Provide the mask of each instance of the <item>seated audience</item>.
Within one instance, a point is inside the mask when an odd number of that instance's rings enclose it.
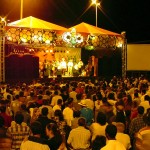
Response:
[[[76,128],[71,130],[68,138],[67,142],[71,148],[76,149],[88,149],[90,146],[91,134],[89,130],[85,128],[86,124],[86,120],[82,117],[80,119],[79,117],[78,123],[79,127]]]
[[[107,145],[100,149],[103,150],[126,150],[126,149],[123,144],[116,140],[117,129],[115,125],[111,124],[110,124],[108,125],[107,126],[105,131],[106,135],[106,136],[108,140]]]
[[[58,149],[62,143],[63,141],[63,139],[58,128],[56,124],[52,123],[51,123],[47,125],[46,128],[46,133],[48,137],[48,144],[51,150],[58,150]]]
[[[47,141],[46,140],[41,138],[41,133],[43,132],[42,127],[42,126],[38,121],[37,123],[36,121],[32,123],[31,126],[31,132],[32,132],[31,136],[28,137],[24,139],[22,143],[21,144],[20,150],[50,150],[50,149],[47,144]]]
[[[22,142],[24,139],[24,138],[28,137],[30,132],[30,128],[28,127],[26,123],[23,122],[24,118],[22,114],[18,113],[16,113],[15,117],[15,121],[13,121],[12,120],[11,125],[7,130],[7,131],[6,135],[12,139],[12,144],[11,149],[16,149],[14,150],[20,149],[20,146]]]
[[[106,145],[106,137],[101,135],[97,135],[95,139],[93,140],[92,145],[92,150],[99,150]]]
[[[10,150],[11,148],[12,141],[10,137],[9,139],[6,135],[7,128],[4,127],[4,121],[5,121],[3,117],[1,115],[0,117],[0,150]]]
[[[56,123],[54,120],[50,119],[47,117],[48,113],[48,109],[49,108],[46,107],[42,108],[41,113],[41,114],[36,121],[40,122],[41,123],[43,132],[42,131],[41,137],[47,139],[48,137],[46,135],[46,125],[50,123]]]

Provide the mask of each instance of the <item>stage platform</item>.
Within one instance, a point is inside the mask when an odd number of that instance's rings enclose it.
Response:
[[[21,79],[17,80],[19,79],[14,79],[8,80],[7,78],[6,83],[15,85],[18,84],[24,83],[31,84],[34,82],[32,81],[37,81],[41,83],[49,83],[53,81],[59,82],[60,84],[60,82],[65,83],[70,81],[85,82],[89,80],[91,80],[93,82],[97,79],[99,79],[99,77],[90,76],[86,76],[82,77],[84,76],[72,77],[68,77],[56,76],[58,77],[43,78],[27,79]]]

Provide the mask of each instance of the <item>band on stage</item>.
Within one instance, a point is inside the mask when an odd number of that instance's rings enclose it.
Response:
[[[53,61],[45,59],[42,63],[40,61],[39,74],[40,72],[40,77],[44,78],[57,77],[59,75],[63,76],[64,77],[82,76],[89,76],[90,68],[90,63],[89,63],[86,65],[84,65],[83,61],[81,59],[77,62],[76,63],[73,59],[69,59],[67,62],[64,57],[60,60],[51,60]]]

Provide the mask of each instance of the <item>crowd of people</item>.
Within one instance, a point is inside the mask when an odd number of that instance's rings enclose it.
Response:
[[[94,78],[94,80],[87,79],[79,81],[66,81],[54,80],[42,83],[39,81],[34,81],[32,84],[20,83],[14,85],[1,83],[0,86],[0,150],[34,150],[32,149],[40,150],[148,150],[150,146],[149,140],[150,138],[150,81],[143,76],[136,78],[118,78],[114,76],[111,80],[99,79]]]

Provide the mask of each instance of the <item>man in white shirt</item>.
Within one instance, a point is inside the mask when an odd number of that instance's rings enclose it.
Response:
[[[62,99],[58,99],[57,103],[58,104],[54,106],[53,109],[54,113],[56,110],[61,110],[62,103]]]
[[[90,145],[91,134],[89,130],[85,128],[86,122],[84,118],[82,117],[78,119],[78,125],[80,125],[76,128],[71,130],[71,131],[68,138],[67,142],[71,148],[76,149],[82,149],[89,150],[87,149],[91,146]]]
[[[20,150],[35,150],[33,149],[40,150],[50,150],[49,146],[47,145],[47,141],[41,138],[42,128],[41,124],[38,122],[36,121],[32,123],[31,126],[32,136],[30,136],[27,138],[25,138],[21,145]]]
[[[56,105],[57,105],[57,103],[58,99],[62,99],[62,96],[58,95],[58,91],[57,90],[54,92],[54,96],[52,98],[51,105],[52,107]]]
[[[62,75],[65,75],[65,72],[67,68],[67,64],[64,58],[62,58],[62,60],[60,64],[61,66],[62,71]]]
[[[68,65],[67,63],[68,67],[68,75],[71,76],[73,75],[73,60],[71,60],[73,59],[69,60]]]
[[[128,134],[124,134],[125,126],[123,123],[119,122],[117,122],[116,125],[117,129],[116,140],[117,140],[121,143],[123,144],[126,149],[127,150],[129,150],[131,147],[130,138]]]
[[[66,120],[67,124],[67,125],[71,126],[71,123],[74,117],[73,116],[73,108],[72,110],[73,104],[73,100],[74,99],[70,98],[67,103],[67,107],[63,110],[64,119]]]
[[[108,140],[107,145],[106,143],[106,147],[105,145],[101,150],[126,150],[126,149],[123,144],[116,140],[116,138],[115,138],[117,133],[117,129],[115,125],[111,124],[107,125],[105,132],[106,136]]]
[[[77,92],[74,90],[77,90],[73,87],[71,92],[69,94],[70,97],[74,99],[72,100],[75,102],[77,102],[77,97],[76,99]]]
[[[146,113],[148,111],[146,110],[150,108],[150,97],[147,95],[144,96],[144,101],[141,101],[140,105],[138,106],[143,106],[144,108],[144,113]]]

